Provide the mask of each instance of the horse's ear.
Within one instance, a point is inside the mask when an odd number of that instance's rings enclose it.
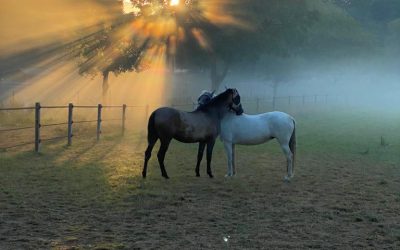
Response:
[[[226,85],[225,86],[225,90],[227,90],[228,89]]]
[[[215,90],[211,92],[211,96],[213,96],[215,92]]]

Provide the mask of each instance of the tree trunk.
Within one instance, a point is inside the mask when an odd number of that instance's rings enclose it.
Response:
[[[109,71],[104,71],[103,74],[102,92],[102,100],[103,104],[106,104],[108,102],[107,98],[109,93],[108,92],[109,86],[108,81]]]
[[[215,91],[218,86],[217,71],[217,66],[216,59],[213,59],[211,63],[210,75],[211,83],[211,91]]]
[[[220,85],[226,76],[229,68],[229,65],[226,63],[222,62],[223,66],[223,68],[222,72],[218,72],[218,60],[215,55],[213,58],[211,64],[210,72],[211,86],[211,91],[217,91]]]

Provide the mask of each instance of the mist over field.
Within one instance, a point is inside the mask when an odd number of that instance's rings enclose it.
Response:
[[[400,249],[400,0],[264,0],[260,1],[218,0],[1,0],[0,7],[0,249],[336,249]],[[203,90],[225,93],[230,99],[216,103],[221,106],[193,111]],[[183,143],[171,135],[176,132],[192,138],[197,143]],[[246,114],[222,121],[227,112],[239,114],[241,105]],[[224,140],[221,130],[240,134]],[[174,108],[158,110],[162,106]]]
[[[100,16],[103,23],[111,22],[119,15],[137,15],[138,9],[128,1],[89,1],[83,4],[78,1],[50,1],[34,2],[27,0],[23,4],[6,2],[2,10],[4,14],[0,26],[4,36],[0,46],[1,71],[0,96],[4,107],[12,101],[27,106],[37,101],[52,104],[65,104],[69,102],[91,104],[103,102],[106,90],[108,103],[117,104],[123,103],[144,105],[149,103],[164,104],[194,101],[201,90],[223,90],[225,86],[237,87],[246,99],[311,95],[334,96],[360,107],[380,107],[385,110],[395,108],[399,87],[399,8],[396,1],[300,1],[296,3],[286,1],[279,3],[274,1],[245,6],[239,1],[210,3],[200,9],[212,25],[199,32],[195,25],[190,36],[186,23],[181,25],[185,38],[164,52],[161,46],[154,56],[150,45],[147,53],[153,62],[153,66],[146,70],[127,65],[110,70],[108,85],[105,90],[101,62],[92,55],[73,56],[84,46],[102,46],[76,40],[86,32],[96,32]],[[142,26],[135,31],[128,31],[128,36],[144,35],[139,32],[145,32],[153,40],[169,36],[167,25],[156,28]],[[50,13],[62,13],[61,17],[51,14],[41,15],[40,4],[48,4]],[[217,61],[209,61],[206,54],[214,49]],[[229,35],[225,37],[216,33],[226,30]],[[97,60],[100,65],[84,65]],[[26,21],[31,19],[35,21],[25,25]],[[174,53],[172,66],[170,53]],[[121,31],[128,29],[122,24]],[[88,36],[96,39],[95,33]],[[286,5],[290,7],[282,9]]]

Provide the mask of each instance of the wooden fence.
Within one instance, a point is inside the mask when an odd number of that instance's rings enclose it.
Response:
[[[99,142],[101,135],[102,123],[108,121],[121,121],[121,131],[123,135],[125,132],[126,112],[127,108],[145,107],[145,111],[146,117],[148,117],[149,111],[149,105],[143,106],[129,106],[124,104],[119,106],[113,105],[104,105],[100,104],[91,106],[89,105],[74,105],[71,103],[66,106],[43,106],[39,103],[36,103],[34,107],[3,108],[0,108],[0,112],[5,111],[34,110],[34,124],[31,126],[27,126],[14,128],[0,129],[2,133],[6,132],[22,130],[34,129],[34,140],[29,142],[22,143],[0,148],[1,150],[5,150],[11,148],[33,144],[35,152],[39,152],[41,145],[44,141],[49,141],[66,138],[68,147],[72,144],[73,135],[73,125],[83,123],[96,123],[96,138]],[[43,109],[68,109],[68,115],[67,122],[43,124],[41,121],[41,114]],[[41,129],[48,127],[61,126],[63,125],[67,126],[67,134],[64,136],[60,136],[48,138],[41,138]],[[97,119],[91,120],[75,120],[73,115],[75,109],[97,109]],[[121,118],[117,119],[102,119],[102,111],[105,109],[120,109],[121,114]]]
[[[87,123],[96,123],[96,138],[98,142],[101,137],[102,123],[108,121],[120,121],[122,136],[125,132],[127,113],[127,109],[132,108],[144,108],[145,116],[146,120],[149,117],[150,105],[134,106],[129,106],[125,104],[117,106],[118,105],[104,105],[100,104],[91,106],[92,105],[74,105],[71,103],[66,106],[43,106],[39,103],[37,103],[32,107],[0,108],[0,112],[8,111],[29,110],[34,110],[34,116],[35,118],[33,126],[28,126],[13,128],[0,129],[0,133],[22,130],[34,129],[34,140],[29,142],[22,143],[4,147],[0,147],[0,150],[5,150],[11,148],[33,144],[35,152],[39,152],[42,142],[60,139],[66,139],[68,146],[72,145],[74,135],[73,132],[74,124]],[[276,109],[278,104],[281,106],[284,102],[288,106],[296,106],[310,104],[316,105],[327,104],[330,96],[326,95],[304,95],[302,96],[288,96],[276,97],[271,99],[263,98],[251,98],[251,100],[243,98],[242,102],[245,107],[246,113],[248,110],[246,105],[254,104],[251,110],[256,113],[269,111]],[[68,115],[66,122],[44,124],[41,121],[41,112],[46,109],[68,109]],[[41,130],[47,127],[53,127],[55,126],[67,126],[67,133],[65,136],[61,136],[46,138],[41,138]],[[77,109],[97,109],[97,119],[89,120],[74,120],[74,111]],[[174,100],[170,100],[168,106],[188,110],[193,110],[196,105],[193,103],[185,103],[176,99]],[[110,109],[119,110],[121,115],[120,118],[114,119],[102,119],[103,109]],[[269,103],[268,108],[264,108],[266,107],[265,103]],[[336,95],[332,98],[338,98]]]

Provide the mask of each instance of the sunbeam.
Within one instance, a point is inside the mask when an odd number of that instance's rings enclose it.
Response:
[[[218,0],[197,3],[177,0],[167,1],[162,5],[147,1],[136,1],[126,0],[113,2],[92,0],[83,2],[79,1],[49,0],[24,0],[18,2],[6,1],[0,11],[0,27],[5,38],[0,41],[0,72],[3,92],[1,94],[3,102],[7,103],[11,98],[25,104],[39,101],[52,104],[73,102],[96,103],[105,102],[114,103],[139,103],[143,105],[147,102],[162,103],[168,98],[169,92],[166,87],[176,69],[176,56],[181,47],[193,42],[207,53],[213,50],[206,31],[201,27],[205,24],[213,26],[239,26],[244,24],[239,15],[235,16],[230,9],[238,3],[234,1]],[[130,99],[129,93],[136,93],[134,102]],[[43,14],[41,6],[45,6],[49,11]],[[102,92],[107,94],[107,99],[101,98]],[[10,82],[17,82],[18,88],[14,87]],[[140,89],[139,95],[136,89]]]

